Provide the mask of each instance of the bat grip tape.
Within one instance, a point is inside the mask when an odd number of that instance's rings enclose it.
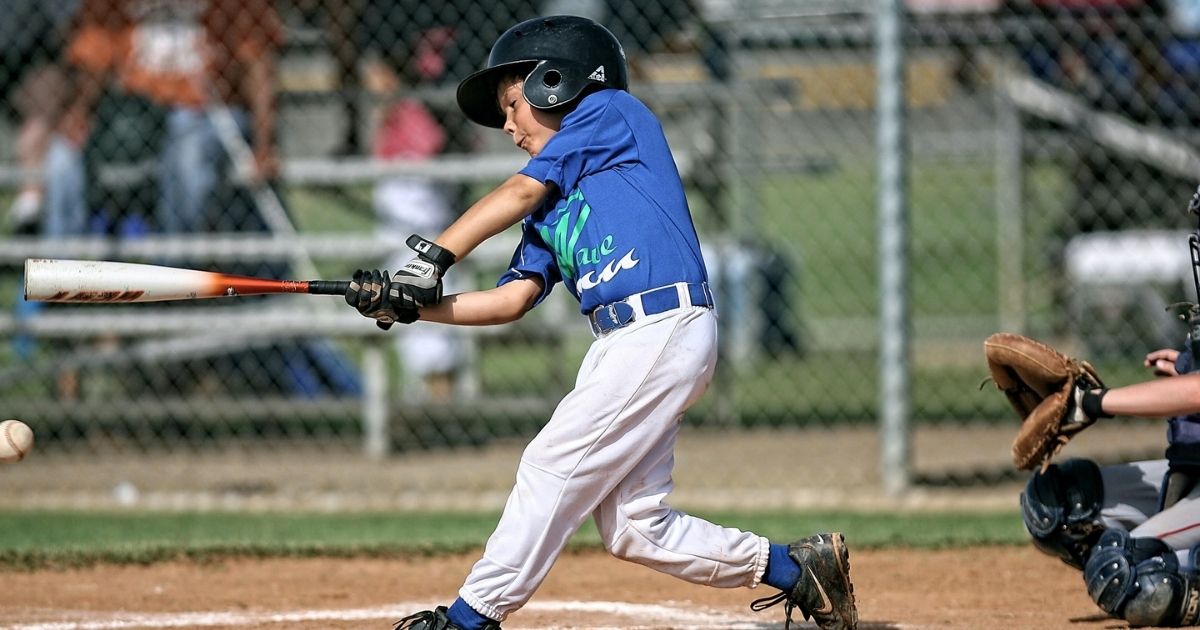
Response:
[[[308,294],[335,295],[344,295],[348,289],[349,285],[349,281],[333,281],[317,280],[308,282]]]

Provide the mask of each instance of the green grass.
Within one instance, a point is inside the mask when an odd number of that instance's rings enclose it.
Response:
[[[805,317],[860,316],[877,310],[878,249],[876,187],[873,162],[845,162],[836,169],[811,174],[774,176],[762,181],[763,237],[781,250],[802,257],[803,276],[799,279],[806,298],[803,302]],[[912,310],[916,318],[925,315],[987,315],[995,312],[997,305],[994,187],[990,164],[970,161],[915,160],[910,175],[909,224]]]
[[[207,560],[230,556],[272,557],[287,556],[396,556],[452,553],[482,548],[498,517],[495,513],[389,513],[310,514],[181,513],[9,511],[0,513],[0,568],[14,570],[84,566],[99,563],[142,564],[175,559]],[[908,547],[925,548],[1021,544],[1027,540],[1017,512],[887,514],[819,511],[809,512],[717,512],[701,514],[715,522],[755,532],[780,542],[821,531],[843,531],[856,548]],[[573,549],[599,548],[599,536],[589,520],[570,542]]]

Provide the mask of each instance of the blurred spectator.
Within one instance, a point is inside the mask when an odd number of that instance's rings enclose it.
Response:
[[[1082,98],[1095,109],[1119,115],[1135,123],[1154,125],[1172,124],[1180,120],[1179,104],[1195,98],[1200,86],[1171,68],[1187,66],[1169,32],[1167,7],[1158,0],[1027,0],[1010,4],[1029,21],[1017,43],[1021,55],[1032,75]],[[1058,232],[1063,241],[1080,232],[1173,226],[1173,221],[1158,210],[1171,204],[1171,191],[1191,183],[1178,180],[1147,163],[1095,143],[1087,133],[1074,136],[1076,159],[1071,174],[1075,196]]]
[[[47,237],[89,232],[97,209],[89,191],[88,162],[156,159],[156,225],[167,233],[205,230],[209,200],[218,182],[226,151],[211,110],[226,107],[241,126],[249,128],[255,164],[248,167],[260,178],[272,178],[277,170],[274,136],[274,58],[282,34],[272,0],[83,0],[65,55],[75,74],[74,95],[46,158],[46,212],[42,229]]]
[[[1153,0],[1014,0],[1008,4],[1009,11],[1024,18],[1016,40],[1018,52],[1033,76],[1083,97],[1094,107],[1116,112],[1146,123],[1154,118],[1154,104],[1161,86],[1162,57],[1165,19],[1162,4]]]
[[[375,188],[373,202],[382,235],[395,243],[395,256],[384,263],[387,269],[399,269],[409,258],[404,241],[411,234],[440,234],[456,217],[443,185],[418,176],[395,176],[382,179]],[[407,385],[405,394],[409,399],[448,402],[452,400],[456,387],[458,373],[463,365],[464,354],[462,332],[452,327],[420,322],[393,332],[396,337],[396,349],[405,373]],[[386,106],[377,131],[374,150],[376,157],[386,159],[423,160],[440,153],[445,146],[446,134],[429,109],[416,99],[402,98]],[[445,292],[454,293],[467,289],[457,281],[445,283]]]
[[[78,7],[79,0],[12,0],[6,3],[6,16],[0,23],[0,102],[11,104],[17,121],[16,152],[19,164],[24,171],[34,173],[42,168],[52,131],[62,111],[67,94],[65,77],[60,62],[61,50],[69,21]],[[43,185],[38,179],[27,179],[21,186],[8,211],[7,220],[14,233],[34,233],[43,205]],[[26,319],[36,312],[37,304],[23,301],[23,287],[18,285],[14,302],[17,319]],[[29,357],[35,349],[33,338],[26,334],[18,334],[13,336],[13,347],[18,356]]]
[[[455,105],[453,90],[458,81],[475,71],[478,59],[486,59],[492,43],[508,24],[535,16],[537,0],[499,0],[482,5],[476,0],[447,0],[431,5],[424,0],[329,0],[331,48],[339,69],[343,92],[347,95],[345,111],[348,119],[344,153],[366,153],[370,143],[361,141],[358,97],[364,86],[371,93],[373,102],[390,98],[378,90],[420,90],[418,97],[437,119],[446,132],[444,152],[453,153],[471,152],[475,147],[477,131],[469,126]],[[455,192],[455,207],[465,207],[467,201]]]
[[[340,153],[359,153],[365,148],[359,138],[359,91],[366,91],[373,105],[369,118],[373,136],[369,151],[379,159],[425,160],[444,153],[466,153],[474,148],[473,133],[453,101],[452,86],[476,69],[472,61],[487,57],[488,48],[506,25],[532,16],[532,2],[508,0],[490,5],[487,12],[480,12],[478,2],[458,0],[440,3],[436,11],[422,0],[334,0],[329,18],[331,48],[340,69],[346,100],[347,135]],[[464,187],[408,176],[381,179],[373,193],[373,204],[382,235],[395,240],[397,252],[408,250],[403,243],[409,234],[437,235],[453,221],[455,208],[466,206]],[[436,402],[449,402],[457,388],[457,375],[464,361],[463,332],[451,327],[418,323],[413,330],[396,331],[396,350],[404,369],[408,397]],[[384,268],[398,269],[408,258],[388,260]],[[355,56],[345,53],[350,41],[360,54]],[[447,284],[446,291],[455,292],[469,288]]]
[[[1166,4],[1159,0],[1022,0],[1009,3],[1023,19],[1016,46],[1031,75],[1079,98],[1092,109],[1120,117],[1132,123],[1154,127],[1177,125],[1181,119],[1178,103],[1194,98],[1200,84],[1180,85],[1181,76],[1171,69],[1172,43]],[[1032,120],[1030,129],[1064,131],[1072,155],[1061,163],[1066,165],[1072,192],[1063,213],[1054,218],[1051,246],[1045,249],[1051,269],[1063,270],[1066,244],[1079,233],[1136,229],[1177,229],[1179,216],[1161,210],[1171,206],[1176,192],[1193,184],[1159,168],[1157,164],[1106,143],[1097,142],[1087,125],[1063,129],[1044,120]],[[1073,288],[1062,282],[1054,287],[1055,302],[1065,305]],[[1068,333],[1070,324],[1063,308],[1055,324],[1058,333]],[[1122,343],[1142,344],[1143,340],[1131,339]],[[1126,318],[1120,312],[1111,318]]]
[[[61,112],[66,95],[65,79],[59,62],[63,39],[70,19],[78,7],[79,0],[9,0],[6,8],[7,18],[0,21],[0,41],[3,45],[0,60],[0,101],[11,104],[17,119],[16,151],[19,165],[26,173],[35,173],[41,169],[52,131]],[[37,179],[28,179],[22,185],[9,210],[8,221],[13,230],[20,233],[31,232],[40,214],[42,203],[42,185]]]
[[[283,33],[274,0],[82,0],[63,56],[73,73],[74,93],[46,156],[46,200],[42,228],[45,237],[114,231],[126,236],[153,229],[170,234],[226,229],[248,231],[268,229],[250,187],[266,192],[278,169],[275,135],[276,99],[276,55]],[[236,353],[223,360],[255,366],[273,384],[294,393],[317,395],[328,391],[355,392],[359,386],[352,368],[323,341],[313,341]],[[212,356],[159,370],[154,376],[176,391],[191,386],[205,392],[212,381],[230,374]],[[74,372],[66,371],[58,386],[60,397],[78,396]],[[252,186],[234,185],[223,174],[229,165],[248,175]],[[222,271],[254,273],[228,264]],[[287,275],[285,270],[273,269],[260,275]],[[250,163],[229,163],[247,156]]]
[[[455,218],[447,186],[418,176],[393,176],[379,181],[372,196],[381,234],[394,242],[396,256],[385,262],[385,269],[397,269],[407,262],[405,239],[411,234],[440,234]],[[413,329],[396,330],[396,349],[406,376],[406,396],[412,399],[446,403],[452,400],[464,355],[462,333],[452,327],[418,322]],[[411,96],[401,96],[383,104],[376,127],[373,152],[379,159],[426,160],[443,152],[448,141],[445,128],[423,101]],[[448,27],[435,27],[425,31],[413,50],[413,56],[404,62],[409,85],[385,66],[377,66],[368,77],[368,90],[379,95],[389,95],[436,82],[444,73],[447,65],[443,59],[453,31]],[[445,290],[451,294],[467,287],[446,285]]]
[[[1166,125],[1200,127],[1200,0],[1167,0],[1167,11],[1171,32],[1163,54],[1166,75],[1159,107]]]

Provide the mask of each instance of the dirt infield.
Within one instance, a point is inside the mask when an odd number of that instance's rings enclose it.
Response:
[[[114,630],[138,628],[387,628],[403,614],[449,602],[474,559],[473,555],[395,559],[233,559],[205,565],[185,562],[26,573],[0,571],[0,630]],[[0,508],[295,509],[489,508],[503,505],[522,443],[497,443],[478,450],[408,455],[377,462],[350,456],[312,458],[289,452],[214,457],[182,453],[128,457],[34,457],[0,475]],[[777,431],[689,434],[680,439],[673,502],[685,508],[831,508],[881,511],[1014,508],[1021,481],[914,488],[902,498],[886,497],[879,488],[877,432],[863,428],[843,431]],[[1127,627],[1123,622],[1105,617],[1088,598],[1079,574],[1028,546],[929,551],[907,550],[855,550],[851,535],[851,563],[864,630],[937,628],[959,630],[1095,630]],[[639,630],[682,628],[721,630],[783,628],[782,608],[753,614],[747,604],[772,590],[717,590],[688,584],[595,552],[573,552],[561,559],[534,600],[505,623],[506,630],[569,628]],[[1008,467],[1011,426],[922,428],[914,435],[915,473]],[[1161,449],[1162,426],[1109,423],[1086,432],[1064,455],[1112,456],[1116,451]],[[113,488],[137,487],[136,499],[125,503]],[[788,461],[786,470],[762,467]]]
[[[205,564],[182,562],[145,566],[101,566],[80,570],[0,573],[0,629],[43,630],[185,627],[253,629],[390,628],[393,621],[413,610],[449,601],[474,559],[473,555],[403,559],[237,559]],[[1029,547],[987,547],[953,551],[885,550],[852,551],[851,562],[863,630],[935,628],[961,630],[1094,630],[1126,627],[1123,622],[1105,617],[1088,598],[1078,573]],[[564,555],[530,605],[508,618],[505,629],[598,628],[637,630],[680,628],[713,629],[764,629],[784,627],[782,607],[755,614],[747,608],[751,599],[772,594],[769,588],[720,590],[688,584],[591,550]]]

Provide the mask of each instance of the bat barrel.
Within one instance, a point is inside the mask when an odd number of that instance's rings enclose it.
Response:
[[[345,293],[349,283],[344,281],[308,281],[280,280],[124,262],[42,259],[27,259],[25,266],[25,300],[30,301],[91,303],[144,302],[225,297],[282,293],[302,293],[340,295]]]
[[[215,297],[220,294],[212,279],[215,274],[201,271],[170,268],[151,265],[117,262],[53,259],[27,259],[25,263],[25,300],[30,301],[93,303],[138,302]]]

